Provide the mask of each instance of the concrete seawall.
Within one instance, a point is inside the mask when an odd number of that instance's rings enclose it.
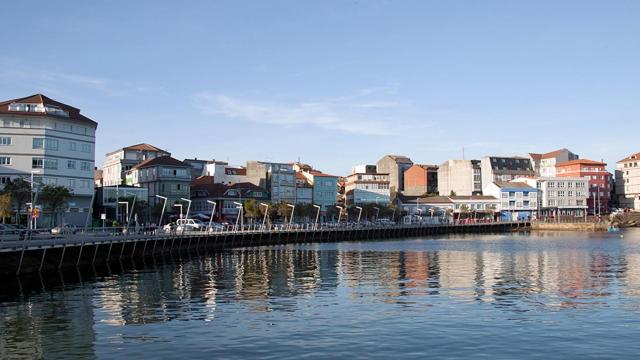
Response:
[[[158,255],[206,252],[233,248],[305,243],[378,240],[385,239],[448,234],[501,233],[529,229],[529,222],[518,223],[497,223],[423,226],[425,225],[366,228],[345,228],[298,231],[237,232],[168,236],[154,236],[130,238],[123,236],[100,240],[90,239],[77,239],[44,245],[35,245],[27,243],[0,251],[0,276],[13,276],[21,274],[55,272],[66,268],[88,266],[126,259],[141,259]]]
[[[534,222],[530,225],[532,230],[548,231],[581,231],[586,232],[607,231],[609,225],[605,223],[546,223]]]

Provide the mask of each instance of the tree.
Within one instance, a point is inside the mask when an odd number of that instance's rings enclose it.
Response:
[[[6,193],[1,195],[0,196],[0,218],[2,218],[2,223],[5,223],[6,218],[11,216],[13,212],[12,211],[12,200],[11,195],[10,193]]]
[[[17,178],[5,184],[4,191],[6,193],[10,193],[12,202],[16,209],[16,223],[19,224],[20,220],[19,213],[20,215],[20,209],[26,207],[26,203],[30,201],[31,197],[31,184],[27,181],[22,178]]]
[[[462,216],[463,214],[467,214],[469,211],[469,206],[465,204],[464,204],[460,206],[460,219],[458,220],[462,220]],[[468,219],[468,216],[467,217]]]
[[[263,214],[259,204],[258,203],[255,199],[249,199],[251,200],[246,200],[243,202],[244,214],[245,217],[251,219],[252,224],[254,222],[256,218],[260,218]]]
[[[72,195],[68,188],[61,186],[46,185],[41,189],[40,194],[40,199],[46,209],[50,211],[53,215],[51,219],[51,226],[55,226],[57,223],[58,217],[67,207],[67,202],[72,196]]]

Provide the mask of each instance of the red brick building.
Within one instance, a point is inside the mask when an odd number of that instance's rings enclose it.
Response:
[[[589,180],[589,195],[587,200],[588,212],[592,214],[609,213],[609,209],[611,186],[611,175],[606,169],[607,163],[584,159],[579,159],[561,163],[556,165],[557,177],[587,177]],[[575,191],[575,189],[564,189],[567,191]]]
[[[434,194],[438,192],[438,166],[434,165],[425,165],[415,164],[404,172],[404,189],[403,193],[406,195],[418,196],[427,193]]]

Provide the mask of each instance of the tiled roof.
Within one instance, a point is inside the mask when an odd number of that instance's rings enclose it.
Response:
[[[494,182],[494,184],[500,188],[527,188],[536,189],[525,183],[521,182]]]
[[[202,185],[213,184],[214,182],[214,177],[212,176],[200,176],[193,180],[191,186],[198,186]]]
[[[496,197],[492,196],[478,195],[474,195],[476,196],[449,196],[450,199],[455,200],[476,200],[480,201],[487,200],[498,200]]]
[[[638,161],[640,158],[640,152],[631,155],[623,159],[618,161],[617,163],[621,163],[629,161]]]
[[[569,152],[569,150],[565,148],[561,149],[546,153],[542,155],[542,158],[545,159],[554,158],[560,155],[564,152]]]
[[[41,94],[36,94],[31,96],[8,100],[0,102],[0,114],[10,114],[30,116],[50,116],[66,118],[65,116],[59,115],[52,113],[33,112],[23,111],[15,111],[9,110],[9,106],[14,103],[41,104],[60,108],[68,113],[70,119],[77,120],[90,125],[97,127],[98,123],[81,114],[79,109],[71,106],[54,100]]]
[[[386,155],[397,163],[413,164],[413,162],[408,157],[400,155]]]
[[[603,162],[596,161],[587,159],[578,159],[576,160],[572,160],[567,162],[559,163],[561,164],[556,164],[556,167],[561,167],[575,165],[591,165],[606,166],[607,164]]]
[[[132,168],[132,170],[137,169],[155,166],[168,166],[183,167],[190,168],[191,166],[181,161],[169,156],[163,156],[161,157],[157,157],[145,160]]]
[[[536,160],[541,160],[543,155],[539,153],[529,153],[529,155],[532,159],[538,161]]]
[[[129,146],[123,148],[123,150],[147,151],[153,151],[169,153],[166,151],[149,144],[145,143],[139,143],[141,144],[137,144]]]

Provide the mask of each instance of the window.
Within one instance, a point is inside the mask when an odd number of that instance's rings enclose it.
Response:
[[[43,185],[57,185],[57,178],[47,177],[43,177],[42,180],[41,179]]]
[[[80,180],[80,188],[84,189],[88,189],[89,187],[89,180]]]
[[[68,143],[69,146],[69,150],[72,151],[76,151],[76,142],[71,141],[71,142]]]
[[[74,179],[68,179],[68,186],[71,190],[72,189],[76,187],[76,180]]]
[[[40,149],[53,150],[57,151],[58,149],[58,144],[59,146],[58,140],[54,139],[37,138],[33,138],[32,144],[32,148],[35,149]]]
[[[0,177],[0,184],[4,185],[5,184],[11,181],[11,178],[8,176],[4,176]]]
[[[4,156],[0,157],[0,165],[11,165],[11,158],[9,157]]]
[[[88,153],[92,152],[91,147],[92,149],[91,144],[83,143],[81,145],[81,152]]]
[[[56,159],[47,159],[39,157],[36,157],[32,158],[32,168],[40,168],[57,170],[58,168],[58,160]]]
[[[76,161],[74,160],[68,160],[67,163],[67,168],[70,169],[76,169]]]
[[[81,167],[79,168],[83,171],[91,171],[91,163],[87,162],[81,162]]]
[[[10,137],[0,137],[0,145],[6,146],[8,145],[12,145],[12,138]]]

